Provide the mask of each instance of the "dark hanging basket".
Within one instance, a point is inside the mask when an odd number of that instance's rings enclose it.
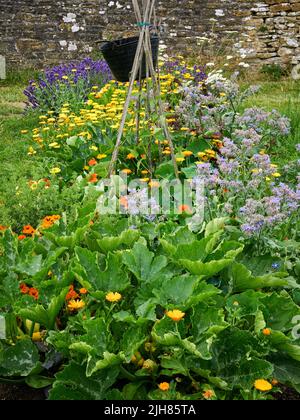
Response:
[[[101,48],[102,53],[110,68],[116,80],[123,82],[128,82],[130,79],[130,73],[131,73],[138,44],[139,37],[133,37],[129,38],[125,38],[105,43]],[[151,39],[152,54],[154,67],[156,67],[158,59],[159,39],[157,36],[152,36]],[[146,79],[146,60],[144,54],[142,65],[142,79]],[[139,74],[136,78],[139,79]]]

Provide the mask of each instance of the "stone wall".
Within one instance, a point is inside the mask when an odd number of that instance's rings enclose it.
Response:
[[[162,39],[168,51],[202,54],[208,51],[207,40],[215,40],[215,52],[222,52],[226,45],[244,61],[291,64],[300,64],[300,0],[292,0],[284,2],[277,0],[265,0],[261,2],[245,0],[157,0],[157,13],[162,29]],[[0,54],[6,57],[9,66],[43,66],[96,54],[99,50],[99,41],[121,36],[134,29],[134,17],[130,0],[0,0]]]

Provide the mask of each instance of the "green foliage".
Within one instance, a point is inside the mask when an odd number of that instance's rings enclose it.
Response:
[[[140,222],[133,231],[127,228],[129,221],[124,218],[103,217],[92,225],[93,206],[79,211],[76,221],[69,224],[63,219],[51,228],[44,237],[28,239],[20,243],[8,229],[2,236],[3,253],[0,259],[1,287],[4,292],[0,301],[1,326],[0,331],[0,375],[6,379],[24,377],[29,385],[35,387],[52,386],[49,399],[123,399],[138,398],[137,393],[147,399],[168,397],[158,389],[158,383],[168,380],[172,384],[170,390],[174,399],[200,399],[208,386],[220,398],[255,396],[254,382],[258,379],[270,380],[278,375],[282,382],[299,390],[300,382],[296,374],[300,360],[300,342],[292,336],[295,317],[300,316],[300,308],[286,289],[288,272],[269,273],[270,265],[266,257],[251,259],[243,254],[243,245],[231,239],[226,219],[215,220],[208,224],[201,233],[193,233],[185,226],[170,222],[167,229],[160,224],[151,225]],[[82,286],[89,291],[76,299],[84,303],[77,309],[70,309],[66,294],[71,290],[80,295]],[[21,283],[34,286],[39,292],[38,301],[21,293],[18,287]],[[45,345],[37,348],[33,342],[34,334],[39,334]],[[182,311],[181,320],[173,321],[172,310]],[[270,335],[263,335],[264,328],[270,328]],[[144,232],[151,232],[151,240]],[[173,378],[179,378],[175,387]]]

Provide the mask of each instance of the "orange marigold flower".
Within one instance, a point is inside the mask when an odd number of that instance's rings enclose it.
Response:
[[[70,300],[68,304],[68,309],[73,312],[73,311],[77,311],[85,307],[85,302],[82,300]]]
[[[170,388],[170,384],[167,382],[163,382],[158,385],[159,389],[165,392],[169,390]]]
[[[37,289],[33,287],[31,289],[30,287],[28,294],[34,298],[36,300],[38,300],[39,296],[39,293]]]
[[[19,235],[18,237],[18,241],[19,239],[20,241],[25,239],[26,237],[26,235]]]
[[[210,399],[215,396],[215,394],[213,390],[207,390],[203,393],[203,397],[206,399]]]
[[[3,225],[0,225],[0,231],[4,231],[8,229],[8,227]]]
[[[79,290],[80,294],[83,294],[84,295],[88,293],[88,290],[86,288],[82,288]]]
[[[88,180],[89,183],[96,183],[98,182],[98,178],[96,173],[92,174],[91,174]]]
[[[72,284],[69,288],[69,291],[66,296],[65,300],[69,301],[69,300],[78,298],[79,297],[78,293],[74,290],[74,286]]]
[[[273,387],[271,383],[263,379],[259,379],[255,381],[254,386],[257,390],[264,392],[266,392],[272,390]]]
[[[94,159],[91,159],[88,163],[89,166],[93,166],[97,165],[97,163],[96,159],[92,158]]]
[[[21,283],[20,287],[19,285],[20,289],[20,292],[23,294],[28,294],[28,293],[30,289],[25,283]]]
[[[176,310],[168,311],[167,310],[166,315],[173,320],[173,321],[178,322],[184,318],[185,314],[185,313],[179,310],[175,309]]]
[[[270,336],[272,332],[271,329],[267,328],[266,328],[264,329],[263,329],[262,333],[264,334],[262,335],[269,336]]]

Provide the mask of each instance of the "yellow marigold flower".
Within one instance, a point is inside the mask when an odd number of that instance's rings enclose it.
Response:
[[[148,185],[149,185],[150,188],[156,188],[160,187],[160,183],[157,181],[150,181]]]
[[[70,300],[68,304],[68,309],[71,311],[77,311],[83,308],[84,308],[85,304],[86,303],[82,300],[76,300],[72,299],[74,300]]]
[[[144,177],[146,178],[141,178],[140,181],[144,183],[148,183],[150,180],[150,178]]]
[[[106,296],[106,300],[113,303],[116,302],[120,301],[122,299],[122,295],[120,293],[116,292],[109,292]]]
[[[21,134],[27,134],[28,132],[28,130],[21,130]]]
[[[98,147],[97,147],[93,145],[92,146],[91,145],[89,149],[93,151],[98,151]],[[89,134],[88,132],[87,134]]]
[[[161,153],[165,155],[170,155],[171,153],[171,151],[169,150],[165,150]]]
[[[198,157],[202,158],[206,156],[206,153],[202,152],[199,152],[198,155]]]
[[[60,143],[54,142],[52,143],[50,143],[49,146],[50,148],[54,148],[57,149],[61,147],[59,144]]]
[[[263,335],[268,336],[270,336],[272,333],[271,329],[267,328],[266,328],[262,330]]]
[[[150,172],[147,170],[142,170],[141,173],[142,175],[146,175]]]
[[[158,385],[158,386],[160,390],[164,391],[168,391],[170,388],[170,384],[167,382],[163,382]]]
[[[29,147],[28,152],[29,157],[31,155],[35,155],[37,152],[32,148],[34,147]]]
[[[182,127],[180,130],[184,132],[185,131],[189,131],[189,128],[185,127]]]
[[[280,178],[281,176],[281,174],[277,172],[276,172],[271,175],[275,178]]]
[[[176,310],[168,311],[167,310],[166,315],[173,320],[173,321],[178,322],[184,318],[185,314],[185,313],[179,310],[175,309]]]
[[[89,166],[85,165],[83,169],[87,171],[90,169]]]
[[[98,160],[104,159],[108,156],[105,154],[98,154],[97,157]]]
[[[193,152],[191,151],[187,151],[189,150],[185,151],[182,152],[183,156],[188,157],[189,157],[193,155]]]
[[[185,160],[185,158],[176,158],[176,162],[181,163],[183,163]]]
[[[50,172],[52,174],[57,174],[61,172],[61,169],[57,167],[55,167],[51,169]]]
[[[254,386],[257,390],[264,392],[266,392],[272,390],[273,387],[271,383],[263,379],[259,379],[255,381]]]
[[[206,149],[208,150],[205,150],[206,154],[213,156],[216,156],[216,152],[210,149]]]
[[[132,174],[132,170],[128,169],[123,169],[121,172],[127,175],[128,175]]]

